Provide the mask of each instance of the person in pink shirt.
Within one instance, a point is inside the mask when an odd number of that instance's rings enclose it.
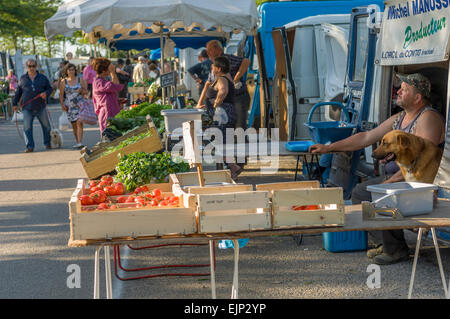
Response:
[[[83,79],[87,82],[88,86],[88,90],[91,96],[92,94],[92,84],[97,74],[93,67],[94,57],[90,57],[88,63],[88,65],[84,68],[83,73]]]
[[[100,134],[102,134],[107,125],[107,120],[115,116],[121,109],[118,99],[118,92],[122,90],[124,84],[120,84],[118,77],[115,71],[115,65],[111,63],[111,61],[105,58],[96,58],[93,63],[93,67],[97,74],[93,82],[93,101],[99,124]],[[106,79],[108,75],[111,77],[112,81]]]

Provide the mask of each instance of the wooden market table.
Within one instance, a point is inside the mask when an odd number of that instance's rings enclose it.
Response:
[[[99,252],[104,247],[106,282],[106,292],[107,298],[112,298],[112,289],[110,259],[109,246],[124,245],[139,241],[160,241],[169,242],[174,241],[199,242],[208,240],[210,248],[211,287],[212,293],[212,299],[216,298],[213,256],[214,241],[226,239],[233,240],[235,249],[234,256],[234,272],[231,298],[238,298],[238,271],[239,249],[238,238],[254,238],[266,236],[285,236],[303,234],[314,234],[326,232],[361,231],[389,230],[400,229],[419,229],[418,234],[409,289],[408,298],[411,298],[418,255],[421,244],[422,233],[424,229],[431,229],[437,259],[445,296],[450,299],[436,237],[435,228],[450,227],[450,199],[439,199],[437,205],[430,214],[407,217],[402,219],[368,220],[362,220],[362,214],[361,205],[349,205],[345,207],[345,226],[328,227],[284,229],[229,233],[220,233],[166,236],[150,236],[118,238],[93,240],[69,240],[69,247],[97,246],[95,254],[94,298],[99,298]]]

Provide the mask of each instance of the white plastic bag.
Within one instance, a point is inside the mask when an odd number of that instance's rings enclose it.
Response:
[[[11,122],[15,123],[16,121],[19,122],[23,122],[23,113],[21,112],[16,112],[16,110],[13,114]]]
[[[226,110],[219,106],[215,108],[214,116],[213,117],[213,121],[219,122],[218,123],[218,125],[224,125],[228,123],[228,116],[226,112]]]
[[[67,112],[62,112],[61,116],[59,118],[59,130],[69,130],[71,125],[68,119]]]

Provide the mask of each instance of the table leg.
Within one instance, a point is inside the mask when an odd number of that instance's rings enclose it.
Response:
[[[300,157],[301,156],[297,156],[296,166],[295,173],[294,181],[297,181],[298,169]]]
[[[238,240],[233,240],[234,248],[234,264],[233,283],[232,288],[231,299],[238,299],[238,273],[239,253],[239,244]]]
[[[445,276],[443,269],[442,263],[440,255],[438,243],[436,237],[435,228],[431,228],[432,235],[434,246],[436,251],[436,255],[440,272],[441,278],[442,281],[445,294],[445,297],[449,297],[446,283]]]
[[[110,246],[104,246],[104,251],[105,261],[104,259],[105,264],[105,268],[106,286],[106,293],[107,299],[112,299],[112,286],[111,273],[110,254]]]
[[[416,246],[412,271],[410,282],[408,297],[408,299],[412,299],[411,298],[413,287],[415,274],[418,256],[421,243],[422,234],[423,228],[419,228],[417,241]]]
[[[99,299],[99,287],[100,289],[99,276],[100,271],[99,268],[99,253],[102,247],[103,246],[98,246],[95,252],[94,269],[94,299]]]
[[[216,299],[216,291],[215,278],[214,259],[214,241],[210,239],[209,243],[210,263],[210,269],[211,285],[212,299]]]

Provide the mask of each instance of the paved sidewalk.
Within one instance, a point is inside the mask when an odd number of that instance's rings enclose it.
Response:
[[[63,298],[74,299],[93,298],[94,247],[74,248],[67,247],[69,236],[68,202],[79,178],[86,178],[79,160],[80,152],[70,148],[75,142],[71,131],[64,131],[64,148],[48,151],[43,150],[41,126],[35,121],[35,133],[36,148],[34,153],[23,154],[24,146],[14,123],[0,120],[0,247],[0,298]],[[394,265],[381,267],[381,289],[369,289],[366,284],[369,274],[366,269],[371,263],[363,252],[331,253],[322,249],[322,235],[304,236],[300,244],[291,236],[251,239],[247,246],[241,249],[239,268],[239,298],[274,298],[287,299],[310,298],[341,298],[392,299],[407,298],[413,259]],[[211,297],[209,276],[201,277],[163,277],[131,281],[120,281],[113,276],[113,298],[133,299],[150,298],[207,299]],[[209,263],[208,246],[195,247],[168,247],[135,251],[122,246],[122,266],[129,268],[145,267],[153,265]],[[425,248],[420,255],[413,298],[444,298],[443,290],[433,249]],[[233,261],[233,249],[216,249],[216,281],[218,298],[229,298],[231,293]],[[260,175],[256,165],[249,166],[238,181],[245,183],[258,183],[293,180],[295,159],[286,159],[280,172],[275,175]],[[71,265],[77,265],[81,271],[81,288],[68,288],[66,282],[70,274],[66,269]],[[99,139],[98,127],[86,126],[84,143],[89,147],[93,146]],[[448,280],[450,272],[450,249],[440,249]],[[49,105],[51,116],[55,125],[60,114],[59,105]],[[407,239],[412,248],[415,244],[415,234],[407,231]],[[209,268],[183,269],[184,272],[208,272]],[[142,273],[120,273],[121,277],[138,276]],[[101,267],[102,276],[100,282],[104,298],[103,261]]]

